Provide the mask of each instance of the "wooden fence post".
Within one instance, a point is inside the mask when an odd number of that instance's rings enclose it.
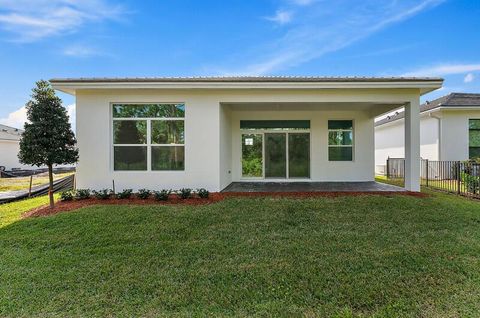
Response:
[[[430,186],[429,185],[429,163],[428,159],[425,160],[426,166],[426,187]]]
[[[29,192],[28,197],[31,197],[32,183],[33,179],[33,175],[30,176],[29,188]]]

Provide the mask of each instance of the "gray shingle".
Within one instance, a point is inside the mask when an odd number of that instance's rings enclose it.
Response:
[[[480,94],[470,93],[451,93],[431,101],[428,101],[420,106],[420,112],[425,112],[436,108],[443,107],[453,108],[458,107],[480,107]],[[385,118],[375,123],[375,126],[379,126],[391,122],[404,118],[404,112],[402,111],[394,115]]]

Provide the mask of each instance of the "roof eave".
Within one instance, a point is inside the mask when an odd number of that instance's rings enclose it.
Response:
[[[294,81],[290,82],[286,81],[277,82],[246,82],[242,81],[236,82],[200,82],[192,82],[164,81],[160,82],[136,81],[78,81],[71,81],[56,79],[49,81],[55,89],[71,95],[75,95],[77,90],[117,89],[419,89],[421,95],[428,93],[442,87],[443,79],[422,80],[414,81],[410,80],[406,81],[347,81],[343,82],[339,81],[304,82]]]

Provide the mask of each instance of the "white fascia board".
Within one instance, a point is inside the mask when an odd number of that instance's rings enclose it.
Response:
[[[213,83],[203,82],[190,82],[186,83],[170,82],[52,82],[53,88],[62,92],[75,95],[76,90],[117,89],[289,89],[293,90],[304,89],[420,89],[420,95],[422,95],[442,87],[442,81],[421,82],[369,82],[364,82],[289,82],[260,82],[217,82]]]

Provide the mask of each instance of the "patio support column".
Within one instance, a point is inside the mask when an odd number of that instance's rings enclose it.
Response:
[[[405,189],[409,191],[418,192],[420,191],[420,104],[418,99],[414,99],[405,105]]]

